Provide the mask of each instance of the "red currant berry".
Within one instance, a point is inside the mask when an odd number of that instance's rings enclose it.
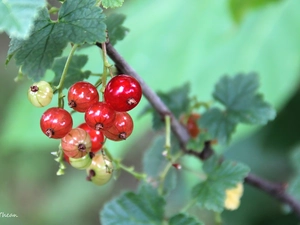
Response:
[[[93,157],[91,165],[86,169],[87,175],[87,179],[88,181],[92,181],[95,184],[100,186],[105,184],[111,179],[113,170],[113,166],[111,161],[108,157],[103,155],[104,154],[98,154]]]
[[[45,81],[39,81],[41,82],[34,83],[28,90],[27,95],[29,100],[34,106],[38,107],[42,107],[47,106],[51,102],[53,95],[53,90],[49,83]]]
[[[130,115],[126,112],[117,112],[116,115],[116,117],[113,125],[107,130],[103,131],[104,135],[109,139],[111,140],[118,141],[124,140],[130,136],[133,130],[133,121]]]
[[[71,116],[70,113],[65,110],[61,108],[56,107],[52,107],[45,111],[40,120],[40,127],[44,134],[50,138],[59,139],[63,137],[71,130],[73,125],[73,121]]]
[[[99,95],[97,90],[95,86],[90,83],[82,81],[76,83],[71,86],[68,92],[68,105],[76,111],[80,112],[84,112],[93,104],[99,101]]]
[[[73,158],[80,158],[84,156],[90,152],[91,150],[91,140],[89,134],[84,130],[80,128],[74,128],[66,135],[61,139],[61,146],[63,150],[63,151],[68,157]]]
[[[197,121],[200,117],[200,115],[195,113],[194,113],[192,114],[188,117],[188,118],[186,126],[188,131],[188,132],[192,138],[196,138],[200,132],[200,130],[198,126]]]
[[[116,113],[107,103],[103,102],[99,102],[94,104],[85,112],[85,118],[86,124],[92,128],[93,129],[98,131],[101,130],[105,130],[112,126],[115,118]]]
[[[102,132],[93,129],[85,123],[83,123],[78,126],[78,127],[83,129],[90,135],[92,146],[90,151],[95,153],[99,151],[102,147],[104,143],[104,136]]]
[[[141,98],[142,94],[142,90],[140,85],[138,81],[134,78],[128,75],[126,75],[122,74],[114,77],[108,82],[104,92],[104,98],[107,103],[110,104],[113,109],[120,112],[128,111],[134,108],[139,102]]]

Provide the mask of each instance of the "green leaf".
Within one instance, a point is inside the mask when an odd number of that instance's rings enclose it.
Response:
[[[203,163],[203,169],[207,176],[206,180],[198,184],[193,188],[192,193],[192,197],[196,199],[199,206],[203,207],[209,210],[220,212],[224,209],[225,194],[225,190],[234,187],[246,177],[250,170],[249,167],[243,164],[226,160],[220,163],[218,159],[215,155]]]
[[[132,192],[127,192],[119,196],[106,204],[103,209],[100,213],[100,220],[102,225],[116,225],[114,224],[123,225],[134,225],[138,224],[143,225],[161,225],[164,217],[164,210],[165,202],[163,198],[159,196],[156,190],[152,186],[144,185],[139,189],[137,194]]]
[[[278,2],[282,0],[230,0],[229,3],[229,5],[233,18],[238,22],[242,19],[245,14],[252,9],[256,8],[261,7],[270,3]]]
[[[198,123],[200,127],[206,128],[209,134],[212,139],[217,139],[220,144],[227,143],[230,139],[231,135],[235,130],[237,124],[235,118],[231,116],[232,115],[228,113],[220,110],[221,109],[215,108],[211,108],[202,115]]]
[[[160,174],[162,173],[169,162],[162,154],[164,150],[165,142],[165,137],[163,136],[158,136],[153,142],[149,148],[146,151],[143,158],[143,170],[147,175],[151,181],[159,184],[160,180]],[[176,187],[177,181],[177,174],[175,169],[171,168],[166,176],[165,180],[164,181],[164,188],[163,193],[166,195]],[[175,149],[177,145],[174,144],[176,143],[172,143],[172,149]]]
[[[0,1],[0,32],[5,31],[11,37],[24,39],[28,37],[33,24],[34,20],[37,16],[40,9],[46,6],[46,0],[24,0],[20,1],[16,0],[7,0],[5,1]]]
[[[196,219],[196,218],[188,216],[188,215],[180,213],[181,214],[177,214],[170,218],[169,223],[169,225],[203,225],[205,224],[201,222]]]
[[[157,93],[160,98],[167,106],[177,119],[180,115],[188,109],[190,98],[189,100],[190,84],[186,83],[181,86],[176,88],[174,88],[167,92],[161,92],[161,91]],[[147,107],[143,110],[143,114],[145,112],[152,111],[153,118],[152,121],[153,128],[157,130],[162,128],[164,125],[163,118],[160,117],[162,116],[150,107],[152,106],[145,106]]]
[[[254,95],[259,87],[258,78],[257,74],[250,74],[246,75],[240,74],[233,77],[225,76],[220,79],[215,86],[215,90],[213,94],[214,99],[218,101],[224,105],[229,110],[235,111],[239,111],[247,109],[252,100]]]
[[[8,53],[7,64],[14,53],[17,66],[22,66],[22,72],[30,78],[36,81],[41,79],[44,76],[46,69],[51,68],[54,58],[61,55],[68,42],[71,42],[75,44],[102,42],[106,40],[105,30],[106,26],[104,22],[104,15],[99,7],[95,7],[95,0],[77,0],[71,1],[69,0],[64,2],[58,14],[58,22],[51,21],[47,10],[43,9],[36,20],[31,34],[27,40],[18,40],[12,39]]]
[[[257,93],[259,85],[257,75],[253,74],[240,74],[233,77],[225,76],[220,79],[217,83],[213,95],[214,99],[218,101],[225,106],[224,112],[217,108],[213,108],[204,113],[204,114],[199,121],[200,126],[207,129],[209,133],[213,138],[217,138],[220,143],[225,143],[229,141],[231,136],[234,131],[237,124],[240,123],[264,125],[269,121],[274,119],[276,115],[276,112],[273,107],[263,100],[263,96],[261,94]]]
[[[271,105],[264,101],[262,95],[257,94],[252,100],[250,104],[252,107],[244,111],[241,111],[235,114],[235,112],[231,112],[231,114],[239,118],[239,121],[243,123],[252,124],[258,124],[263,125],[274,119],[276,116],[276,112]]]
[[[75,83],[79,81],[81,81],[88,78],[91,72],[89,71],[82,71],[83,66],[84,67],[88,60],[88,56],[86,55],[74,55],[70,63],[64,83],[64,88],[68,88]],[[52,82],[54,85],[58,85],[67,59],[67,57],[61,57],[55,59],[53,64],[52,69],[55,73],[55,76]]]
[[[125,0],[102,0],[102,4],[104,8],[112,8],[121,7],[123,5],[124,1]]]
[[[123,26],[122,25],[126,17],[124,14],[111,13],[107,18],[106,21],[107,31],[108,29],[109,42],[113,45],[115,45],[117,41],[122,40],[123,40],[127,32],[128,34],[129,30],[129,29]]]

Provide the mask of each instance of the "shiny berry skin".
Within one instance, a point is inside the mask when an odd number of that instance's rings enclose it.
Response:
[[[116,113],[107,103],[103,102],[99,102],[94,104],[85,112],[85,118],[86,124],[92,128],[93,129],[98,131],[103,130],[105,130],[112,126],[116,115]]]
[[[52,99],[53,95],[53,90],[49,83],[45,81],[39,81],[41,82],[33,83],[32,86],[28,89],[27,94],[29,100],[32,104],[33,105],[37,107],[43,107],[49,105]]]
[[[97,153],[102,147],[104,143],[104,136],[102,132],[93,129],[85,123],[83,123],[79,125],[78,128],[81,128],[85,130],[90,136],[92,145],[91,150],[91,152]]]
[[[106,156],[105,156],[102,154],[98,154],[93,157],[91,165],[86,169],[87,175],[87,180],[90,181],[99,186],[106,184],[111,178],[112,177],[113,167],[111,160]]]
[[[71,86],[68,92],[68,105],[76,111],[80,112],[84,112],[93,104],[99,101],[99,95],[97,90],[95,86],[88,82],[81,81],[76,83]]]
[[[130,115],[126,112],[117,112],[116,115],[116,117],[113,125],[107,130],[103,131],[104,135],[105,136],[109,139],[111,140],[118,141],[124,140],[130,136],[133,130],[133,125],[134,127],[133,121]]]
[[[106,102],[115,110],[119,112],[123,112],[128,111],[132,109],[137,106],[137,105],[140,101],[142,94],[142,90],[140,85],[138,81],[134,78],[128,75],[121,74],[114,77],[107,83],[104,93],[104,97],[105,101]]]
[[[43,133],[50,138],[59,139],[63,137],[71,130],[73,125],[73,121],[71,116],[69,112],[61,108],[56,107],[52,107],[45,111],[42,116],[40,120],[40,126]]]
[[[80,128],[74,128],[67,134],[61,139],[61,149],[62,147],[64,153],[70,158],[80,158],[84,156],[90,152],[91,150],[91,140],[89,134],[84,130]]]
[[[200,117],[200,115],[195,113],[192,113],[188,118],[186,126],[188,131],[188,132],[192,138],[196,138],[200,132],[200,130],[198,126],[197,121]]]

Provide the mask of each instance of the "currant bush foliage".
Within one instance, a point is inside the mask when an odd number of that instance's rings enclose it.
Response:
[[[249,167],[241,163],[234,162],[226,160],[221,163],[219,162],[218,158],[214,156],[204,162],[203,169],[206,175],[206,179],[195,186],[192,191],[192,197],[196,199],[198,205],[207,209],[215,211],[220,212],[224,209],[225,194],[225,190],[235,187],[238,183],[243,182],[243,180],[248,174],[250,170]]]
[[[16,39],[12,39],[8,55],[8,61],[14,55],[17,65],[22,67],[22,72],[30,78],[34,80],[39,80],[44,76],[46,69],[51,68],[54,58],[61,55],[68,42],[75,44],[81,44],[86,43],[93,44],[97,42],[104,42],[106,39],[106,26],[104,22],[105,17],[101,8],[97,7],[94,0],[76,0],[72,1],[65,1],[60,8],[57,21],[52,21],[47,9],[40,10],[38,17],[35,21],[33,30],[29,38],[24,40]]]
[[[241,123],[263,125],[269,121],[274,119],[276,115],[276,112],[271,105],[264,101],[262,95],[258,91],[259,84],[258,81],[258,76],[255,74],[239,74],[233,77],[226,76],[222,77],[216,85],[213,94],[214,99],[223,105],[225,109],[218,107],[213,107],[203,114],[199,122],[200,127],[206,128],[212,139],[216,139],[221,143],[227,143],[230,139],[238,123]]]
[[[161,225],[164,219],[164,207],[166,203],[162,196],[159,195],[156,189],[149,185],[141,185],[137,193],[131,192],[127,192],[114,199],[114,200],[106,204],[100,214],[100,220],[102,224],[109,225],[117,224],[132,225],[140,224],[147,225]]]

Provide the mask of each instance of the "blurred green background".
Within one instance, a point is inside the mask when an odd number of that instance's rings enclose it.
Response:
[[[254,173],[274,181],[284,182],[293,176],[293,169],[289,163],[290,153],[299,144],[300,108],[299,74],[300,70],[300,0],[271,1],[263,0],[193,0],[184,2],[179,0],[126,0],[123,8],[112,11],[127,15],[124,25],[130,29],[125,39],[115,46],[122,55],[154,90],[167,91],[188,81],[191,81],[191,96],[197,96],[199,100],[210,101],[215,82],[225,74],[234,75],[240,72],[244,73],[255,72],[259,74],[261,86],[260,90],[268,101],[278,110],[278,116],[275,121],[263,128],[257,127],[239,126],[231,145],[221,147],[227,158],[239,160],[249,165]],[[0,34],[1,87],[0,134],[1,147],[0,154],[0,212],[17,214],[19,218],[0,218],[0,225],[47,225],[68,223],[73,225],[90,224],[99,224],[99,212],[104,203],[125,190],[134,190],[138,183],[133,177],[123,172],[106,186],[98,187],[85,181],[85,172],[68,167],[65,175],[60,177],[56,176],[58,166],[50,152],[56,151],[59,141],[49,139],[40,131],[39,120],[45,109],[38,109],[31,106],[27,99],[26,92],[32,81],[25,80],[17,83],[13,82],[18,72],[13,59],[8,66],[4,65],[10,39],[4,34]],[[284,214],[280,203],[263,193],[246,185],[241,207],[236,211],[223,213],[225,225],[258,225],[297,224],[296,218],[291,214]],[[113,156],[123,158],[126,165],[134,165],[137,170],[141,169],[143,153],[154,135],[151,125],[151,117],[147,115],[140,118],[138,115],[146,104],[144,98],[140,105],[130,113],[135,121],[135,128],[131,137],[126,142],[106,143]],[[168,213],[175,212],[189,196],[189,189],[198,181],[184,171],[179,174],[178,188],[171,194]],[[101,72],[102,67],[99,49],[94,46],[79,52],[89,54],[89,61],[85,68],[95,72]],[[214,224],[212,213],[195,208],[195,211],[207,225]],[[188,156],[185,161],[197,168],[200,163]],[[75,114],[75,126],[83,121],[83,114]],[[46,78],[51,79],[51,71]],[[53,105],[57,104],[54,97]]]

